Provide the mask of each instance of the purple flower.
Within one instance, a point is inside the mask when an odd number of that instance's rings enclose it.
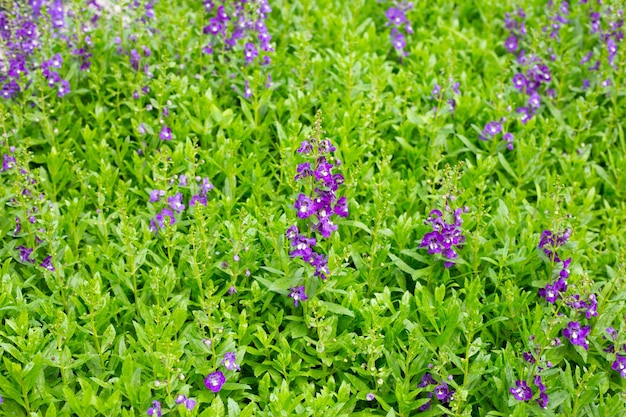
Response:
[[[302,219],[306,219],[315,213],[315,209],[313,200],[312,200],[304,194],[300,193],[294,205],[297,211],[297,216]]]
[[[148,408],[147,413],[149,416],[162,417],[162,413],[161,404],[160,402],[156,400],[152,402],[152,407]]]
[[[396,50],[399,54],[406,55],[406,54],[407,53],[402,50],[406,47],[406,40],[404,34],[396,29],[397,28],[393,28],[391,32],[391,41],[392,45]]]
[[[623,356],[618,354],[616,355],[616,359],[612,364],[612,369],[618,372],[622,378],[626,378],[626,356]]]
[[[182,404],[186,401],[187,397],[185,395],[181,394],[180,394],[176,397],[175,402],[178,405]]]
[[[70,91],[70,85],[68,81],[66,80],[61,80],[58,86],[58,97],[61,98],[68,94]]]
[[[171,130],[167,125],[163,124],[159,136],[161,140],[165,140],[169,141],[172,139]]]
[[[530,96],[529,99],[528,104],[530,108],[535,109],[539,108],[541,104],[541,98],[538,92],[537,91],[533,91]]]
[[[204,379],[204,383],[207,389],[209,389],[213,392],[216,393],[220,391],[226,380],[225,375],[219,370],[215,372],[207,375],[208,376]]]
[[[313,175],[313,169],[312,171],[310,162],[306,162],[299,164],[297,167],[297,174],[295,177],[296,181]]]
[[[327,279],[329,274],[328,263],[328,259],[325,255],[316,253],[314,252],[308,262],[316,269],[314,276],[316,276],[323,280]]]
[[[347,218],[349,213],[348,208],[347,200],[345,196],[339,199],[335,204],[334,210],[335,214],[336,214],[341,217]]]
[[[322,218],[320,221],[315,227],[320,233],[324,238],[329,238],[333,232],[337,230],[338,226],[331,221],[331,220],[326,217]]]
[[[254,60],[258,55],[258,51],[253,43],[249,42],[245,44],[244,51],[244,57],[246,62],[250,63],[254,61]]]
[[[310,258],[312,253],[313,253],[312,248],[316,243],[316,238],[308,238],[303,235],[297,235],[291,242],[291,246],[295,248],[293,251],[289,252],[290,258],[300,257],[307,262]]]
[[[545,288],[541,288],[538,290],[539,296],[543,298],[547,301],[553,305],[560,296],[560,292],[556,289],[554,285],[550,284],[547,284]]]
[[[296,286],[298,287],[294,287],[290,288],[290,290],[289,297],[293,299],[294,301],[294,306],[298,308],[298,303],[301,301],[306,301],[308,298],[305,292],[305,287],[303,286]]]
[[[513,53],[519,49],[518,40],[516,36],[512,35],[511,35],[506,39],[505,44],[505,48],[506,48],[508,52]]]
[[[516,387],[510,388],[510,391],[516,400],[521,401],[527,401],[531,399],[533,395],[531,389],[528,385],[526,381],[516,380]]]
[[[236,353],[234,352],[229,352],[225,353],[224,357],[221,363],[227,369],[232,371],[233,370],[240,370],[240,366],[236,364]]]
[[[167,198],[167,201],[170,208],[178,213],[180,213],[185,209],[185,205],[182,202],[183,197],[182,193],[179,192],[173,196]]]
[[[607,326],[606,331],[613,340],[616,340],[618,336],[618,333],[616,329],[612,327],[608,327]]]
[[[15,167],[16,161],[15,157],[7,154],[3,154],[3,160],[2,167],[0,171],[0,172],[4,172],[11,169]]]
[[[159,201],[161,197],[165,195],[165,191],[164,190],[160,190],[154,189],[156,190],[152,190],[149,195],[149,201],[153,203]]]
[[[52,272],[56,271],[52,262],[52,256],[48,256],[42,261],[41,266],[41,267],[48,270]]]
[[[188,398],[184,403],[186,408],[191,411],[192,410],[194,409],[197,403],[195,399],[191,398]]]
[[[371,392],[366,395],[366,400],[369,401],[373,401],[375,399],[375,395]]]
[[[298,153],[303,154],[308,154],[312,152],[312,146],[310,142],[305,140],[305,141],[302,142],[300,147],[297,151]]]
[[[485,133],[492,137],[500,133],[502,129],[502,127],[500,123],[496,121],[488,122],[485,126],[484,133]]]
[[[26,263],[35,263],[35,261],[31,256],[34,249],[28,248],[22,245],[21,245],[16,248],[17,250],[18,248],[21,262]]]
[[[451,401],[453,397],[454,391],[454,390],[449,389],[447,383],[443,382],[441,384],[436,386],[433,391],[436,397],[443,403],[447,403]]]
[[[390,7],[386,12],[385,15],[388,19],[388,23],[397,26],[399,26],[406,22],[406,17],[404,13],[399,9],[394,7]]]
[[[580,323],[574,321],[570,321],[565,329],[563,329],[563,335],[569,339],[572,344],[581,346],[588,350],[588,342],[586,339],[590,332],[590,326],[581,327]]]
[[[314,172],[315,177],[317,181],[323,180],[326,185],[328,185],[333,181],[332,173],[332,169],[333,165],[327,162],[326,157],[322,156],[322,157],[318,158],[316,170]]]

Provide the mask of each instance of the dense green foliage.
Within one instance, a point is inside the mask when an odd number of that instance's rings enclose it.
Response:
[[[495,0],[418,2],[408,13],[415,33],[406,35],[406,56],[401,61],[391,45],[385,10],[391,5],[371,0],[276,0],[266,21],[274,51],[269,65],[250,64],[217,51],[210,55],[201,52],[211,35],[201,33],[209,18],[200,1],[155,2],[155,19],[146,26],[105,11],[91,33],[92,68],[86,72],[60,39],[46,35],[34,59],[39,62],[59,52],[64,56],[61,78],[69,80],[71,91],[61,98],[37,69],[27,90],[0,105],[0,154],[15,156],[15,166],[0,173],[0,320],[0,416],[142,416],[158,400],[165,415],[234,416],[306,415],[311,416],[626,416],[626,379],[611,367],[617,355],[604,349],[626,343],[626,143],[625,52],[618,50],[615,69],[606,64],[606,46],[589,31],[589,11],[597,5],[573,2],[557,43],[542,30],[552,10],[543,1],[521,1],[527,16],[525,47],[547,60],[550,45],[557,59],[549,61],[555,98],[544,97],[536,115],[523,125],[515,111],[526,100],[510,83],[519,66],[505,48],[505,12],[514,12],[517,4]],[[286,230],[298,221],[293,204],[303,187],[295,178],[301,142],[312,136],[318,109],[326,135],[336,147],[345,181],[338,192],[348,200],[349,217],[337,219],[338,232],[318,242],[329,258],[329,279],[320,281],[304,261],[290,258]],[[466,239],[452,268],[419,244],[432,227],[424,224],[432,209],[444,210],[448,203],[452,210],[467,206],[462,228]],[[543,230],[560,231],[571,227],[571,237],[558,254],[571,259],[568,294],[552,305],[537,294],[560,271],[538,246]],[[183,194],[186,207],[173,224],[154,232],[149,225],[166,202],[149,202],[151,190]],[[509,390],[520,380],[531,381],[548,360],[552,366],[541,373],[550,401],[544,410],[534,401],[517,401]],[[433,386],[418,387],[426,372],[456,391],[450,403],[434,401],[429,411],[419,412]],[[116,36],[126,50],[148,46],[151,78],[133,68],[127,53],[117,53]],[[478,140],[484,125],[504,117],[503,128],[515,135],[513,151],[501,139]],[[574,345],[561,333],[573,319],[591,326],[588,349]],[[565,301],[574,294],[597,294],[597,316],[587,319]],[[198,188],[196,177],[211,179],[207,205],[188,203]],[[217,394],[205,387],[204,377],[220,368],[227,381]],[[595,75],[578,62],[592,49],[603,63]],[[289,288],[304,284],[308,298],[295,306]],[[192,412],[174,402],[179,393],[198,401]],[[224,353],[236,352],[237,371],[223,368]],[[21,257],[20,246],[34,249],[35,264]],[[158,137],[164,123],[171,129],[171,141]],[[523,353],[537,350],[536,365],[524,360]],[[75,0],[76,19],[89,18]],[[49,254],[55,271],[39,266]],[[86,34],[68,23],[67,29],[83,39]],[[618,331],[614,342],[605,330],[610,326]],[[457,105],[453,113],[445,105],[452,97]],[[459,82],[460,95],[452,92],[452,80]],[[247,79],[253,96],[243,97]],[[180,185],[181,174],[189,178],[189,186]],[[431,94],[436,83],[442,94]]]

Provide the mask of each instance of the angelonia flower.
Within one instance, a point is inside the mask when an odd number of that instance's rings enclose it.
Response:
[[[533,397],[532,389],[528,385],[526,381],[520,380],[515,381],[516,386],[509,389],[510,393],[513,395],[516,400],[521,401],[528,401]]]
[[[160,203],[163,197],[167,206],[162,208],[150,221],[149,230],[154,233],[158,233],[158,231],[176,223],[176,215],[181,215],[187,207],[184,203],[185,197],[182,192],[176,192],[169,196],[165,190],[156,189],[149,191],[149,203]],[[198,191],[189,198],[189,206],[192,207],[198,204],[207,206],[208,202],[208,192],[214,188],[207,176],[203,178],[199,176],[195,178],[197,183],[194,188]],[[178,187],[186,187],[182,189],[187,190],[189,184],[187,176],[183,175],[178,177]]]
[[[323,280],[327,279],[329,274],[327,256],[315,250],[318,238],[311,236],[315,234],[327,239],[339,228],[332,219],[336,216],[346,218],[349,213],[347,200],[344,196],[338,197],[337,192],[344,181],[343,175],[333,171],[340,165],[340,161],[334,158],[332,154],[336,149],[329,138],[321,138],[321,112],[317,112],[316,121],[316,134],[308,140],[302,142],[297,152],[302,155],[311,159],[298,165],[295,180],[308,183],[313,192],[309,194],[301,193],[297,196],[294,206],[298,219],[307,220],[307,230],[301,231],[298,225],[291,225],[286,232],[286,237],[290,242],[291,250],[289,254],[291,258],[300,258],[315,268],[314,276],[318,277]],[[297,307],[298,300],[303,301],[307,298],[303,290],[294,292],[294,287],[290,296]],[[295,299],[292,294],[300,298]]]
[[[240,366],[236,364],[236,353],[234,352],[226,352],[223,359],[222,364],[226,369],[231,370],[240,370]]]
[[[303,286],[297,286],[295,287],[291,287],[290,290],[289,297],[293,299],[294,301],[294,305],[297,309],[299,301],[305,301],[309,298],[308,297],[305,292],[305,287]]]
[[[560,43],[560,31],[563,25],[570,23],[567,17],[570,14],[568,1],[562,1],[556,5],[555,2],[548,2],[549,9],[548,13],[549,19],[549,24],[543,27],[543,32],[549,33],[550,38]]]
[[[405,51],[406,43],[406,35],[413,34],[413,30],[410,22],[407,16],[407,12],[413,8],[413,2],[397,0],[393,0],[391,5],[384,14],[387,19],[386,26],[391,26],[390,39],[392,47],[393,46],[401,61],[403,57],[407,56],[407,52]]]
[[[375,399],[375,395],[371,392],[366,395],[366,400],[369,401],[373,401]]]
[[[162,411],[161,404],[160,402],[156,400],[152,402],[152,406],[148,408],[147,413],[149,416],[162,417]]]
[[[419,246],[421,248],[427,248],[429,254],[441,254],[444,259],[444,266],[448,268],[452,267],[455,263],[454,259],[458,257],[456,250],[462,247],[466,240],[461,227],[463,222],[461,215],[468,212],[469,207],[455,209],[453,215],[454,219],[451,223],[447,223],[443,217],[443,213],[439,210],[432,210],[424,223],[432,227],[432,232],[425,234]]]
[[[505,40],[504,45],[508,52],[515,53],[520,49],[520,41],[527,33],[524,20],[526,16],[524,10],[519,6],[516,12],[513,16],[510,12],[505,13],[504,21],[505,27],[509,33]]]
[[[271,43],[272,37],[268,29],[266,22],[272,10],[268,0],[239,0],[231,2],[217,2],[213,0],[204,0],[203,4],[208,17],[202,32],[209,38],[208,44],[201,48],[205,55],[213,56],[217,59],[224,55],[228,61],[241,62],[246,66],[255,65],[266,66],[271,63],[270,54],[275,51]],[[253,94],[246,79],[244,96],[248,98]],[[215,50],[222,50],[223,54],[216,54]]]
[[[571,235],[571,229],[568,228],[559,233],[554,233],[548,229],[542,232],[538,248],[541,249],[551,262],[557,265],[561,269],[555,282],[548,284],[543,288],[539,289],[539,295],[550,303],[554,304],[567,290],[567,279],[569,276],[569,266],[572,259],[571,257],[565,260],[561,260],[556,250],[565,244]]]
[[[563,336],[569,339],[572,344],[575,345],[582,346],[586,350],[588,350],[588,342],[586,338],[589,334],[591,329],[590,326],[581,326],[580,322],[574,321],[570,321],[565,329],[563,329]]]
[[[430,400],[418,408],[418,412],[426,411],[431,409],[432,403],[435,397],[441,404],[447,404],[453,400],[455,392],[445,381],[438,382],[430,373],[425,373],[422,377],[420,383],[418,384],[418,388],[426,388],[434,384],[432,391],[427,392],[427,395]]]
[[[197,403],[197,401],[196,400],[192,398],[188,398],[184,395],[183,394],[179,394],[175,399],[175,403],[178,405],[183,405],[190,411],[194,409]]]
[[[212,373],[208,374],[204,380],[205,387],[215,393],[219,392],[224,384],[226,380],[225,375],[219,370]]]

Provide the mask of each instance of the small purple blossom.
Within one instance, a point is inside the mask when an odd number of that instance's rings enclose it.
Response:
[[[290,288],[290,290],[289,297],[293,299],[294,301],[294,306],[298,308],[298,303],[301,301],[306,301],[308,298],[305,292],[305,287],[303,286],[298,286]]]
[[[163,140],[169,141],[172,139],[171,130],[167,125],[163,124],[161,130],[159,134],[160,139]]]
[[[235,370],[240,370],[240,366],[236,364],[236,353],[234,352],[228,352],[224,354],[224,357],[221,363],[227,369],[232,371]]]
[[[509,391],[513,395],[516,400],[521,401],[529,401],[533,396],[531,388],[528,385],[526,381],[518,380],[516,382],[516,387],[511,387]]]
[[[219,392],[224,384],[226,380],[225,376],[222,372],[218,370],[218,371],[208,374],[204,380],[205,387],[215,393]]]
[[[162,411],[161,404],[160,402],[156,400],[152,402],[152,406],[148,408],[147,413],[149,416],[162,417]]]
[[[586,326],[582,327],[580,323],[575,321],[571,321],[565,329],[563,329],[563,336],[569,339],[572,344],[582,346],[586,350],[588,350],[588,342],[586,338],[590,332],[590,326]]]
[[[613,370],[618,372],[622,378],[626,378],[626,356],[623,356],[619,354],[616,355],[616,359],[612,364],[612,368]]]
[[[55,268],[52,262],[52,256],[47,256],[42,262],[40,266],[45,269],[50,270],[48,271],[54,272],[55,270]]]

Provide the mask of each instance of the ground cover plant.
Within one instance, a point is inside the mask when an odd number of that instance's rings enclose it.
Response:
[[[9,0],[0,3],[0,279],[0,415],[13,416],[457,416],[626,416],[626,181],[624,9],[621,1],[475,1],[207,0],[201,1]]]

